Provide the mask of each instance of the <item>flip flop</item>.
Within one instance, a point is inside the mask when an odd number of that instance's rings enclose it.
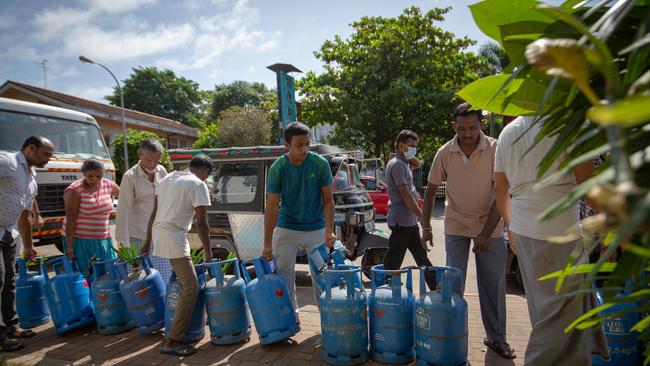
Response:
[[[516,358],[515,351],[510,346],[507,342],[492,342],[485,338],[483,343],[490,348],[502,357],[506,359],[512,359]]]
[[[3,352],[14,352],[20,350],[24,348],[24,345],[15,341],[7,339],[5,339],[5,341],[1,343],[0,344],[0,351]]]
[[[184,357],[192,355],[196,353],[196,349],[191,345],[183,343],[178,343],[172,347],[168,350],[161,349],[160,353],[174,356],[179,357]]]
[[[28,330],[22,330],[17,333],[10,333],[6,334],[7,339],[8,338],[15,339],[21,339],[34,337],[36,334],[34,331],[30,330],[26,329]]]

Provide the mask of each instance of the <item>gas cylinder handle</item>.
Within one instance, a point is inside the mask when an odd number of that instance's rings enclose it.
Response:
[[[126,283],[128,280],[128,275],[126,269],[126,265],[128,264],[124,261],[117,259],[119,260],[115,260],[114,265],[115,268],[119,277],[117,277]]]
[[[462,280],[462,273],[459,269],[455,268],[445,267],[442,276],[442,302],[447,303],[451,302],[451,298],[454,292],[458,293],[458,295],[462,295],[455,286],[455,282]]]
[[[107,268],[106,267],[106,262],[108,262],[103,260],[100,260],[92,262],[93,270],[93,277],[94,281],[98,281],[100,277],[108,272]]]
[[[245,280],[247,284],[251,281],[250,275],[247,269],[248,266],[253,265],[254,267],[257,278],[264,278],[267,274],[271,274],[271,270],[269,265],[267,261],[261,256],[254,258],[250,259],[241,263],[241,268],[244,275]],[[275,267],[275,261],[273,256],[270,262],[272,262]]]
[[[17,258],[18,269],[19,271],[19,275],[21,278],[25,278],[27,274],[26,258],[25,260],[25,258],[18,257],[20,258]]]
[[[338,280],[342,278],[346,281],[347,299],[354,298],[355,291],[360,285],[355,277],[361,272],[361,268],[357,266],[345,265],[337,265],[335,269],[331,269],[326,272],[327,279],[326,284],[326,288],[327,298],[331,298],[331,279],[334,278]]]
[[[410,267],[409,266],[408,271],[406,277],[406,287],[407,291],[412,293],[413,292],[412,285],[412,271]]]

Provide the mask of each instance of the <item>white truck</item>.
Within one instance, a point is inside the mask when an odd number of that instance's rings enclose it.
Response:
[[[105,178],[115,180],[115,169],[97,123],[90,115],[72,110],[0,97],[0,151],[18,152],[28,136],[37,135],[50,139],[55,147],[54,156],[44,168],[37,168],[38,194],[36,198],[44,223],[43,228],[33,228],[34,246],[54,244],[62,251],[62,225],[65,214],[63,195],[64,189],[72,182],[82,177],[81,166],[85,159],[93,157],[103,162],[105,170]]]

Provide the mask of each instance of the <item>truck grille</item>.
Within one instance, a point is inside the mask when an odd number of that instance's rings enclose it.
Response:
[[[53,216],[63,216],[65,213],[64,201],[63,197],[64,191],[68,184],[39,184],[38,189],[37,201],[40,211],[44,217]]]

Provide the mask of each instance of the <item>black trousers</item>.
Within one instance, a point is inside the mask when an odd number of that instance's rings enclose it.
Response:
[[[15,305],[16,291],[16,241],[5,242],[0,239],[0,316],[0,343],[4,342],[6,338],[6,334],[14,331],[18,322]]]
[[[421,242],[421,237],[418,225],[412,226],[398,226],[389,226],[391,232],[388,249],[384,257],[383,262],[384,268],[388,270],[393,270],[400,269],[407,249],[410,251],[418,266],[433,266],[428,258],[427,253]],[[435,272],[425,272],[425,279],[430,290],[435,290],[436,286],[435,276]]]

